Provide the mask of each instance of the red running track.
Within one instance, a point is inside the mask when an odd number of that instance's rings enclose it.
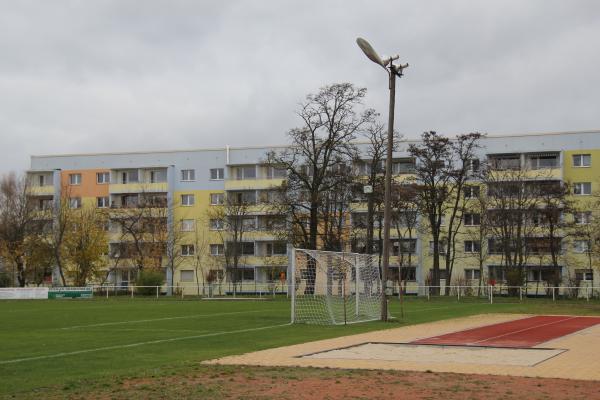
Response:
[[[556,316],[536,316],[526,318],[452,333],[418,340],[410,343],[414,344],[445,345],[482,346],[517,348],[529,348],[544,342],[564,336],[595,325],[600,323],[600,317]]]

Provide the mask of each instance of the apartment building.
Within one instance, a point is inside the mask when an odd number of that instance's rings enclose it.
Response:
[[[178,230],[181,259],[172,275],[165,267],[166,281],[183,287],[214,280],[231,281],[234,272],[238,281],[263,290],[267,284],[285,277],[288,262],[285,241],[278,232],[285,231],[286,216],[277,214],[271,206],[276,200],[273,190],[285,180],[285,172],[269,166],[265,162],[267,153],[283,147],[227,147],[223,148],[173,151],[32,156],[29,172],[30,193],[45,218],[50,218],[57,199],[68,199],[70,207],[77,208],[85,204],[107,209],[111,216],[109,228],[110,248],[106,257],[107,281],[116,285],[128,286],[135,278],[136,266],[128,255],[127,243],[114,220],[140,209],[148,210],[152,218],[163,220],[167,226]],[[592,194],[600,190],[600,131],[570,132],[485,136],[476,156],[501,170],[527,169],[538,185],[542,175],[544,184],[560,184],[568,181],[573,189],[572,198],[582,206],[581,215],[565,216],[585,225],[598,213]],[[243,260],[235,271],[223,261],[224,247],[228,244],[223,238],[220,224],[213,211],[223,206],[224,196],[233,196],[250,205],[244,215]],[[432,263],[429,235],[423,229],[415,229],[412,235],[392,233],[393,254],[411,253],[411,264],[402,268],[403,279],[415,285],[426,285]],[[480,279],[479,261],[473,256],[483,244],[490,250],[484,268],[485,278],[502,280],[501,255],[494,251],[494,238],[485,238],[485,243],[475,240],[465,233],[462,237],[453,277],[462,282],[474,282]],[[564,238],[563,251],[570,255],[563,258],[560,273],[563,277],[576,275],[584,282],[600,281],[599,271],[594,271],[586,260],[589,243]],[[527,268],[527,281],[543,283],[550,268],[542,238],[531,237],[529,245],[540,255]],[[398,180],[411,176],[415,165],[406,150],[409,142],[404,142],[393,156],[394,174]],[[358,198],[348,217],[348,224],[356,230],[364,229],[366,205]],[[476,229],[480,221],[477,214],[464,215],[463,232]],[[399,274],[397,257],[391,256],[392,277]],[[474,196],[477,185],[475,181],[465,194]],[[366,155],[367,143],[357,143],[360,152]],[[365,165],[360,162],[354,167],[365,175]],[[354,250],[361,251],[361,244],[354,242]],[[164,259],[159,262],[165,266],[168,260]],[[478,162],[474,160],[473,168],[477,168]]]

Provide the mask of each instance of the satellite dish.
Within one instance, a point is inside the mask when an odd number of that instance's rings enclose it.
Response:
[[[368,58],[375,63],[380,65],[384,68],[386,67],[378,54],[368,42],[364,39],[360,37],[356,39],[357,44]]]

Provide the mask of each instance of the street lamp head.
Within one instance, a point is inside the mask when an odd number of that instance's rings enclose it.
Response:
[[[386,67],[380,56],[378,54],[368,42],[364,39],[360,37],[356,39],[357,44],[368,58],[375,63],[380,65],[381,66],[385,69]]]

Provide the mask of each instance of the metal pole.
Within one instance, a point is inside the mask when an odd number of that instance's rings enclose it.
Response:
[[[387,287],[387,280],[389,265],[389,257],[391,217],[391,189],[392,167],[394,117],[395,101],[395,88],[396,74],[391,64],[389,74],[389,92],[390,90],[389,103],[388,130],[386,167],[385,178],[384,201],[384,240],[383,245],[382,280],[381,313],[381,321],[387,321],[388,315],[386,291]]]
[[[357,256],[354,256],[355,281],[355,313],[357,318],[359,315],[359,304],[360,300],[359,295],[359,272],[358,267]]]
[[[291,247],[290,273],[289,280],[289,288],[288,292],[291,291],[291,323],[295,323],[295,308],[296,304],[295,281],[296,257],[296,249],[293,247]]]

